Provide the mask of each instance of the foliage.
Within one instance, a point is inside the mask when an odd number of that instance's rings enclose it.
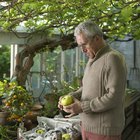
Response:
[[[59,93],[61,97],[62,96],[68,93],[76,90],[80,87],[81,83],[81,78],[77,77],[75,77],[72,82],[70,82],[62,81],[61,84],[60,88],[58,90],[58,95]]]
[[[6,126],[0,125],[0,140],[13,140],[13,137],[15,140],[17,135],[14,135],[18,132],[17,131],[18,126],[16,125],[12,126],[10,125],[4,125]],[[14,133],[14,134],[13,135],[13,133]]]
[[[43,106],[42,115],[45,116],[49,117],[53,117],[59,113],[58,104],[59,97],[67,94],[70,92],[74,91],[79,88],[79,87],[81,83],[81,78],[77,77],[70,77],[71,73],[70,74],[70,69],[67,67],[71,64],[69,63],[65,63],[64,69],[64,73],[62,73],[66,76],[62,77],[65,79],[63,81],[61,77],[59,76],[61,75],[60,68],[60,56],[61,58],[60,52],[62,51],[60,47],[57,48],[57,49],[52,52],[46,51],[45,53],[44,51],[46,58],[45,56],[46,63],[43,61],[45,64],[44,64],[46,67],[44,74],[43,72],[44,77],[42,82],[43,84],[43,89],[41,93],[39,99],[43,94],[43,98],[44,100],[44,95],[45,93],[45,97],[46,101]],[[73,74],[75,75],[74,71]],[[38,60],[37,58],[36,62]],[[35,69],[34,67],[33,71]],[[68,53],[69,55],[69,52]]]
[[[43,87],[44,91],[42,92],[49,93],[56,93],[60,92],[58,93],[63,92],[63,93],[68,92],[72,90],[75,90],[78,86],[79,88],[80,80],[79,82],[80,78],[81,80],[80,75],[76,77],[75,78],[76,73],[75,72],[75,55],[77,54],[74,54],[75,52],[70,52],[72,51],[71,50],[67,50],[67,55],[65,52],[65,62],[61,62],[61,51],[63,50],[59,48],[61,47],[57,47],[53,52],[45,51],[43,55],[45,55],[45,60],[43,60],[43,65],[47,67],[45,67],[45,72],[41,75],[45,76],[42,79]],[[85,62],[81,60],[79,63],[79,68],[84,70]],[[72,53],[73,53],[74,56],[72,57],[74,57],[73,64],[74,62],[73,66],[72,66],[70,61]],[[61,67],[62,63],[63,63],[63,68],[61,71]],[[34,68],[33,66],[33,71],[35,71]],[[35,61],[38,61],[36,58]],[[34,66],[38,68],[38,67],[34,65]],[[61,77],[62,76],[64,77]]]
[[[10,116],[9,119],[14,120],[14,119],[18,121],[22,121],[21,120],[24,116],[30,109],[33,104],[33,99],[32,97],[24,87],[20,86],[18,86],[16,82],[12,82],[8,83],[5,79],[2,83],[2,81],[0,81],[0,92],[1,98],[4,98],[4,102],[2,108],[4,110],[6,110],[10,112]]]
[[[3,29],[16,32],[15,31],[19,25],[24,25],[27,29],[28,32],[46,32],[51,34],[55,32],[61,33],[61,35],[72,33],[75,26],[80,22],[87,19],[91,19],[101,26],[103,30],[106,35],[112,38],[116,37],[122,37],[129,34],[136,39],[140,39],[140,30],[136,30],[140,28],[140,5],[139,0],[108,0],[110,1],[102,0],[85,0],[87,1],[82,0],[78,1],[79,0],[42,0],[38,1],[28,0],[13,0],[11,1],[1,2],[0,9],[0,25]]]
[[[9,78],[10,74],[10,47],[8,46],[0,46],[0,79],[1,81],[4,75],[5,73],[7,77],[8,76]]]
[[[80,78],[75,77],[73,81],[71,83],[64,81],[63,81],[60,83],[61,87],[57,88],[56,87],[54,88],[55,92],[54,93],[46,94],[45,99],[46,97],[46,103],[45,103],[42,111],[42,115],[45,116],[49,117],[53,117],[59,113],[58,104],[58,103],[60,96],[63,96],[69,93],[70,92],[75,91],[80,86],[79,79]],[[53,92],[53,89],[52,90]]]
[[[48,95],[46,95],[46,103],[45,103],[41,112],[42,116],[44,116],[52,118],[59,113],[58,104],[58,96],[54,94],[53,94],[50,96],[54,99],[53,100],[49,100],[48,97]]]

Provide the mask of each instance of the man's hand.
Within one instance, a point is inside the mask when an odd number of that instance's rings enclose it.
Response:
[[[66,112],[71,114],[69,115],[64,116],[66,117],[71,117],[80,113],[83,112],[81,106],[81,102],[75,98],[74,99],[74,103],[70,105],[66,106],[62,106],[62,109]]]
[[[60,110],[63,110],[63,105],[61,103],[61,99],[64,97],[62,96],[59,98],[58,107]]]

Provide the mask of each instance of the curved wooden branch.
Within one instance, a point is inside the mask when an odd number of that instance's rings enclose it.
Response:
[[[30,69],[33,65],[33,60],[35,52],[31,51],[30,52],[27,46],[26,48],[21,51],[22,52],[17,53],[16,58],[16,63],[15,70],[13,76],[14,77],[16,77],[16,79],[19,85],[23,85],[24,87],[27,78],[28,72],[29,74]]]
[[[37,52],[44,48],[48,47],[50,50],[51,51],[55,49],[58,45],[61,45],[63,50],[76,47],[77,45],[72,43],[73,39],[73,37],[71,34],[70,36],[64,37],[62,37],[62,38],[58,40],[54,39],[56,40],[52,40],[46,39],[41,41],[33,45],[27,46],[25,46],[25,47],[21,52],[17,53],[16,58],[16,63],[15,70],[13,76],[14,77],[16,77],[16,79],[19,85],[25,86],[26,78],[27,80],[27,75],[29,74],[30,70],[34,63],[33,59],[36,53]]]

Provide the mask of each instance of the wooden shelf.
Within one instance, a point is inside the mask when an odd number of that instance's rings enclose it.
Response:
[[[122,134],[122,140],[131,140],[132,136],[135,135],[137,126],[137,117],[138,117],[137,113],[137,109],[138,105],[137,104],[139,100],[140,102],[140,92],[135,92],[131,94],[126,94],[125,103],[125,126],[124,130]]]

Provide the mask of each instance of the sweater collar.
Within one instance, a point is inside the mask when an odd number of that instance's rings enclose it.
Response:
[[[102,48],[99,50],[98,51],[95,55],[95,57],[93,57],[95,58],[88,60],[92,62],[96,60],[102,56],[104,54],[110,50],[110,46],[108,45],[106,45],[106,46]]]
[[[95,58],[97,57],[98,58],[105,53],[110,49],[109,45],[106,45],[106,46],[102,48],[96,53]]]

